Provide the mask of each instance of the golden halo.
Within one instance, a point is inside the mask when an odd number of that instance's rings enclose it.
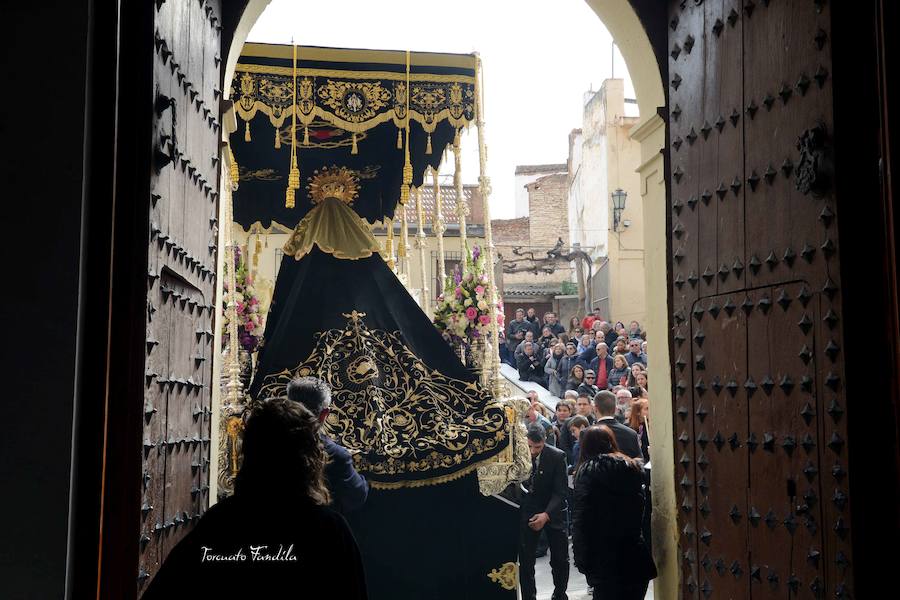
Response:
[[[307,189],[313,203],[317,204],[328,198],[335,198],[349,205],[357,198],[359,190],[359,178],[355,171],[344,167],[331,166],[333,167],[326,167],[321,170],[316,170],[312,176],[308,178],[309,182]]]

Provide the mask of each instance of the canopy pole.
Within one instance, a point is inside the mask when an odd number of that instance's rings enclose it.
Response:
[[[456,212],[458,218],[460,237],[461,249],[464,254],[467,244],[466,217],[468,210],[463,191],[463,185],[461,175],[461,156],[460,129],[457,129],[454,138],[453,144],[454,162],[455,166],[454,175],[454,184],[456,191],[457,203]],[[461,273],[465,276],[466,266],[466,261],[462,260],[460,264]]]
[[[225,217],[223,237],[226,254],[224,269],[227,277],[228,290],[226,308],[228,323],[229,348],[226,360],[226,371],[228,375],[228,382],[226,386],[228,403],[233,407],[241,403],[242,385],[240,378],[238,322],[236,298],[236,244],[233,239],[233,198],[232,191],[237,189],[238,181],[236,176],[238,172],[237,164],[229,146],[230,167],[229,172],[229,184],[223,188],[226,212]]]
[[[405,283],[409,288],[409,257],[410,247],[408,237],[408,220],[406,206],[401,203],[400,208],[401,219],[400,222],[400,243],[398,249],[398,254],[400,270],[405,279]]]
[[[487,173],[487,152],[484,140],[483,97],[482,62],[479,54],[475,53],[476,64],[475,81],[475,115],[479,152],[479,184],[483,205],[483,212],[487,275],[490,292],[489,312],[491,319],[489,346],[486,350],[487,355],[483,362],[484,374],[488,376],[490,389],[497,400],[504,396],[504,385],[500,376],[499,351],[499,335],[497,317],[497,296],[494,273],[495,257],[495,247],[493,242],[490,212],[490,196],[491,192],[490,179]]]
[[[428,315],[430,310],[429,297],[428,280],[426,257],[426,236],[424,230],[424,209],[421,197],[421,187],[414,188],[417,218],[417,231],[415,243],[419,253],[421,296],[422,308]]]
[[[293,55],[292,71],[293,79],[292,123],[291,128],[291,166],[289,171],[288,184],[286,192],[286,201],[285,206],[290,209],[295,207],[295,197],[296,191],[300,189],[300,172],[298,167],[296,145],[296,124],[297,106],[296,102],[297,68],[297,48],[292,39]]]
[[[393,217],[386,220],[387,232],[386,248],[385,252],[387,256],[387,263],[390,269],[396,273],[396,265],[394,251],[394,231],[393,229],[394,221]],[[404,210],[402,206],[399,209]]]
[[[443,234],[445,229],[442,211],[442,198],[438,170],[432,168],[433,188],[435,206],[433,222],[433,227],[437,240],[438,264],[438,289],[435,290],[435,296],[439,295],[443,292],[446,276],[445,259],[445,252]]]

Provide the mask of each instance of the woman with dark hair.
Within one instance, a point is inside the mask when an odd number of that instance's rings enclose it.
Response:
[[[254,407],[246,421],[242,448],[243,462],[235,481],[235,493],[213,505],[171,552],[152,581],[143,598],[147,600],[194,597],[245,598],[257,597],[263,588],[269,597],[321,598],[339,588],[341,598],[363,600],[367,597],[364,573],[358,547],[344,518],[327,507],[331,497],[323,479],[326,455],[320,440],[318,418],[301,404],[285,398],[271,398]]]
[[[566,389],[569,390],[577,390],[579,386],[584,383],[585,368],[580,364],[576,364],[570,369]]]
[[[642,484],[642,461],[629,458],[620,452],[613,431],[604,424],[587,428],[581,435],[579,463],[576,472],[573,517],[573,549],[575,566],[585,575],[589,586],[594,588],[594,600],[643,600],[649,583],[657,574],[651,555],[642,535],[642,519],[644,507],[644,496]]]

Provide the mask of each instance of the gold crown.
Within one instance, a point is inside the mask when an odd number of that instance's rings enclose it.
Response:
[[[313,203],[317,204],[328,198],[334,198],[351,205],[358,195],[359,189],[359,178],[355,171],[344,167],[333,166],[324,168],[320,171],[316,170],[312,176],[308,178],[309,182],[307,189]]]

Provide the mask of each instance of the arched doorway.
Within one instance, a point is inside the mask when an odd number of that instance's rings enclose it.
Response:
[[[652,44],[644,23],[657,23],[664,13],[650,3],[637,3],[626,0],[587,0],[588,4],[610,32],[624,59],[633,83],[642,121],[633,129],[632,138],[641,145],[641,159],[638,171],[641,181],[641,201],[643,206],[647,315],[645,329],[654,346],[653,353],[660,357],[669,357],[669,335],[667,219],[666,180],[663,153],[666,131],[663,113],[667,103],[662,76],[668,65],[660,65],[660,43],[658,27]],[[654,467],[652,490],[653,502],[653,547],[659,573],[654,589],[659,598],[673,596],[678,585],[676,558],[677,544],[673,433],[671,398],[671,370],[667,359],[652,361],[649,371],[655,387],[651,400],[651,411],[654,416],[654,437],[661,442],[651,447],[651,460]],[[245,39],[271,0],[249,0],[237,23],[225,57],[225,91],[229,88]]]

